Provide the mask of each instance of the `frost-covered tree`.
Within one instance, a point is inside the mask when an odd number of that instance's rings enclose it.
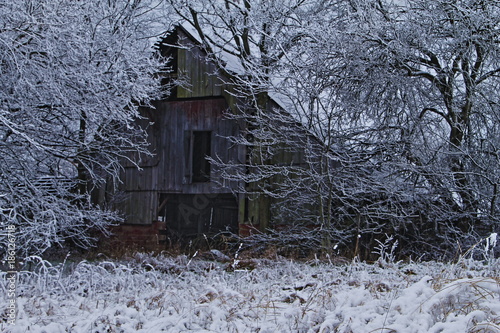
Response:
[[[500,80],[499,46],[500,28],[500,7],[497,1],[438,1],[418,0],[406,2],[386,1],[349,1],[344,16],[328,25],[337,27],[337,31],[330,40],[335,51],[329,54],[337,62],[332,64],[331,77],[341,101],[339,129],[348,135],[342,145],[357,156],[365,155],[371,165],[372,193],[379,202],[388,202],[383,206],[371,204],[397,233],[409,236],[405,241],[417,240],[419,244],[427,241],[428,247],[451,246],[459,239],[471,241],[479,234],[498,228],[498,184],[500,173],[498,161],[499,101],[497,91]]]
[[[316,224],[327,237],[319,236],[324,247],[336,243],[366,245],[366,252],[378,234],[397,234],[407,252],[429,252],[445,250],[455,246],[457,240],[471,243],[482,233],[498,228],[499,136],[498,108],[500,7],[496,1],[426,0],[407,1],[363,0],[218,1],[171,0],[182,20],[196,31],[204,48],[228,73],[240,97],[246,99],[251,107],[241,112],[248,122],[247,136],[237,142],[248,145],[252,154],[243,168],[227,165],[226,177],[243,179],[250,185],[246,190],[275,197],[280,215],[290,223]],[[267,163],[284,149],[304,154],[305,166]],[[286,113],[265,108],[268,92],[285,107]]]
[[[201,45],[213,61],[217,62],[232,86],[231,93],[235,94],[241,102],[239,112],[232,117],[244,120],[247,125],[242,137],[230,139],[236,143],[247,147],[248,155],[245,163],[223,163],[215,158],[211,160],[220,170],[224,178],[243,182],[247,185],[240,190],[249,194],[248,222],[257,224],[263,230],[286,224],[286,231],[277,235],[281,239],[305,248],[332,248],[334,242],[346,245],[358,231],[338,216],[334,216],[334,206],[341,204],[333,191],[339,177],[339,159],[334,153],[333,119],[327,120],[322,112],[332,113],[337,111],[334,99],[328,100],[333,91],[327,65],[330,56],[318,46],[321,38],[328,44],[326,31],[320,31],[326,20],[337,16],[342,4],[335,1],[296,0],[284,1],[217,1],[209,2],[171,0],[171,4],[176,8],[183,24],[191,28],[200,39]],[[271,225],[266,225],[267,211],[273,211]],[[305,91],[302,85],[315,86],[316,91]],[[314,58],[317,62],[308,64],[309,72],[302,66]],[[318,102],[322,110],[313,107]],[[346,172],[352,179],[357,177]],[[263,239],[268,239],[266,235],[261,235]]]
[[[158,87],[153,75],[158,69],[157,61],[151,56],[152,23],[158,22],[152,16],[155,1],[142,0],[77,1],[22,0],[3,2],[0,6],[0,70],[2,79],[0,83],[0,218],[2,229],[0,241],[5,245],[7,241],[5,234],[7,226],[16,226],[16,243],[19,255],[43,253],[47,249],[68,239],[85,248],[93,244],[96,233],[105,232],[109,224],[119,220],[119,216],[104,207],[93,206],[90,199],[91,190],[106,180],[118,180],[121,159],[136,151],[144,151],[144,135],[134,124],[139,105],[144,104],[157,93]]]
[[[171,6],[176,9],[182,24],[188,26],[199,38],[202,46],[212,60],[218,63],[221,70],[232,87],[230,93],[236,95],[241,103],[235,117],[244,119],[247,125],[241,138],[231,138],[236,143],[247,146],[247,161],[238,165],[224,165],[216,160],[211,161],[220,167],[225,178],[244,182],[246,186],[240,190],[246,192],[251,198],[248,208],[249,222],[257,225],[266,230],[271,197],[282,199],[282,192],[273,187],[274,177],[282,177],[284,173],[271,162],[277,151],[282,148],[281,139],[276,141],[269,130],[276,130],[276,110],[270,106],[270,94],[276,73],[288,51],[300,43],[304,35],[304,28],[297,19],[314,13],[321,1],[254,1],[246,0],[238,2],[230,1],[184,1],[170,0]],[[291,120],[285,117],[283,125]],[[273,125],[267,124],[270,119]]]

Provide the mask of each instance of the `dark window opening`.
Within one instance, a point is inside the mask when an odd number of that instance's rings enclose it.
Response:
[[[192,147],[191,162],[192,182],[210,182],[210,163],[206,157],[211,155],[211,131],[192,131]]]

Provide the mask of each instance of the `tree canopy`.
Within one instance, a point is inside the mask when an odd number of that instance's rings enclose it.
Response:
[[[134,127],[138,105],[145,104],[158,93],[158,84],[153,75],[158,69],[148,38],[152,36],[154,1],[117,0],[103,1],[40,1],[25,0],[3,2],[0,6],[0,69],[2,77],[0,84],[0,219],[2,227],[15,225],[19,254],[37,254],[56,244],[60,244],[69,239],[86,248],[94,242],[94,231],[106,232],[106,227],[111,223],[119,220],[119,216],[105,207],[95,207],[90,200],[90,192],[93,187],[107,179],[117,179],[120,169],[120,158],[126,158],[131,151],[145,151],[145,139],[140,129]],[[2,234],[1,242],[7,242],[6,237]]]
[[[283,215],[292,224],[306,216],[304,209],[314,201],[316,218],[309,216],[332,234],[335,242],[346,244],[358,242],[359,235],[368,242],[385,233],[398,234],[409,253],[422,251],[423,246],[437,254],[452,249],[458,240],[471,244],[481,236],[498,228],[499,127],[498,110],[500,7],[496,1],[430,0],[402,1],[378,0],[333,0],[329,1],[297,0],[283,2],[248,0],[236,2],[224,0],[211,2],[171,0],[183,24],[190,25],[198,34],[206,51],[215,57],[224,57],[239,61],[236,83],[258,110],[263,105],[258,103],[262,92],[270,92],[280,100],[291,117],[283,117],[281,113],[253,112],[246,117],[254,120],[255,126],[251,136],[258,152],[278,153],[280,143],[293,144],[299,142],[295,149],[305,149],[310,167],[305,169],[288,166],[261,168],[254,180],[259,182],[261,193],[282,198],[278,207],[294,214]],[[298,121],[325,144],[319,150],[304,140],[290,140],[294,126],[284,126]],[[293,174],[286,186],[268,187],[273,176]]]

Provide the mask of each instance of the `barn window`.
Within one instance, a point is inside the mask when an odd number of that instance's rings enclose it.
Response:
[[[191,137],[191,182],[206,182],[210,181],[210,163],[206,157],[211,155],[211,131],[193,131]]]

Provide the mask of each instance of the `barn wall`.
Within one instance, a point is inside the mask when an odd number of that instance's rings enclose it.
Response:
[[[215,192],[226,193],[231,190],[216,188],[214,183],[187,183],[185,178],[186,170],[186,133],[193,131],[212,131],[212,155],[217,156],[225,161],[238,161],[243,157],[238,148],[232,145],[225,137],[237,135],[239,128],[235,122],[224,118],[223,113],[229,108],[223,98],[216,99],[160,102],[156,105],[157,123],[153,126],[161,129],[149,132],[150,141],[157,141],[153,146],[157,146],[154,152],[157,156],[158,162],[153,165],[139,163],[143,170],[139,171],[132,167],[125,169],[124,191],[160,191],[184,193],[211,193]]]
[[[204,52],[198,47],[194,46],[187,36],[183,32],[179,32],[180,43],[186,44],[189,48],[181,48],[177,50],[177,62],[178,70],[177,77],[186,83],[177,88],[177,98],[194,98],[212,96],[222,96],[224,89],[223,83],[217,74],[217,68],[215,64],[208,60]]]
[[[237,135],[239,128],[237,123],[224,118],[224,114],[229,108],[224,98],[165,101],[156,103],[154,111],[155,123],[148,130],[156,158],[145,159],[141,165],[142,170],[132,167],[126,167],[124,173],[124,182],[122,188],[126,195],[126,199],[122,209],[127,217],[127,223],[142,224],[150,224],[156,217],[159,197],[160,193],[194,194],[203,193],[231,193],[231,188],[236,188],[237,184],[230,183],[224,188],[217,186],[214,182],[200,183],[191,183],[186,176],[189,160],[186,155],[190,152],[186,149],[187,134],[193,131],[212,131],[212,156],[216,156],[225,161],[241,161],[244,156],[238,147],[230,144],[226,137]],[[212,167],[211,174],[211,180],[216,176]]]

